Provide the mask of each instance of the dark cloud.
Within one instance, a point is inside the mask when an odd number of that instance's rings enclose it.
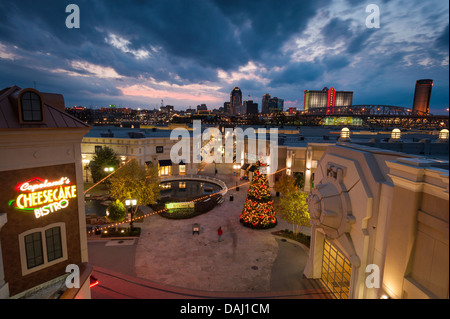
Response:
[[[333,44],[338,40],[345,40],[353,37],[353,32],[349,29],[351,20],[343,20],[339,18],[332,18],[329,22],[321,31],[321,33],[327,43]]]
[[[449,24],[447,24],[440,36],[435,40],[435,44],[436,48],[447,51],[448,54],[449,46]]]
[[[63,93],[69,103],[79,103],[80,98],[88,103],[111,99],[126,99],[117,87],[142,83],[146,79],[179,85],[212,83],[227,94],[236,84],[254,98],[268,92],[290,101],[301,100],[303,89],[320,89],[327,81],[360,92],[371,92],[365,88],[375,85],[389,93],[402,83],[414,83],[415,78],[435,78],[442,91],[448,90],[448,57],[448,25],[438,25],[435,21],[441,13],[431,9],[423,19],[426,26],[440,32],[431,36],[424,31],[413,41],[401,39],[383,50],[376,50],[388,32],[384,28],[370,29],[364,27],[365,4],[354,0],[347,0],[346,15],[330,14],[332,0],[307,1],[293,0],[276,1],[272,0],[171,0],[91,1],[49,0],[43,1],[21,0],[0,3],[0,88],[16,84],[23,87],[32,85],[37,80],[37,89]],[[325,27],[319,30],[318,44],[330,47],[343,41],[344,47],[338,52],[320,52],[312,62],[295,62],[291,55],[295,47],[287,53],[284,46],[306,36],[304,32],[319,12]],[[218,78],[218,69],[231,74],[251,61],[266,70],[256,73],[268,82],[241,78],[230,84]],[[65,25],[66,16],[65,7],[75,2],[81,10],[81,29],[68,29]],[[94,70],[77,66],[73,61],[85,63],[90,67],[106,68],[98,72],[117,72],[117,77],[105,78],[93,75]],[[361,10],[362,27],[355,30],[352,10]],[[383,19],[387,19],[382,6],[389,1],[378,1]],[[449,103],[442,93],[438,98],[441,104]],[[433,62],[434,68],[422,65],[428,59]],[[305,54],[315,53],[315,42]],[[137,52],[147,52],[147,56],[139,58]],[[409,96],[402,95],[395,98],[409,100]],[[410,66],[405,62],[413,54]],[[409,85],[398,92],[410,90]],[[123,43],[113,43],[112,38]],[[302,55],[303,60],[312,60]]]
[[[327,71],[333,71],[341,69],[349,65],[350,61],[348,57],[341,55],[337,56],[326,56],[322,61]]]
[[[273,76],[270,86],[274,87],[281,86],[285,84],[300,84],[309,82],[317,79],[322,76],[324,72],[324,68],[318,63],[310,62],[301,62],[297,63],[293,63],[287,66],[283,71],[279,72]]]

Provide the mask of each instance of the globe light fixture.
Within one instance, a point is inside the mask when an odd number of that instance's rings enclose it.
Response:
[[[340,136],[339,141],[342,142],[349,142],[350,140],[350,130],[346,127],[342,128],[342,129],[340,133]]]
[[[447,129],[442,129],[439,133],[439,140],[442,141],[448,141],[449,139],[449,130]]]
[[[401,133],[400,129],[396,128],[394,128],[391,133],[391,139],[395,140],[399,140],[401,137]]]

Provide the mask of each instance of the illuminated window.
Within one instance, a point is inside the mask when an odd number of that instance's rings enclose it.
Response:
[[[186,187],[186,182],[180,181],[179,184],[179,189],[185,189]]]
[[[179,174],[181,175],[185,175],[186,173],[186,165],[181,165],[180,163],[179,168]]]
[[[166,176],[171,175],[171,166],[160,166],[159,168],[158,175],[161,176]]]
[[[348,259],[326,240],[325,239],[324,244],[322,266],[322,271],[321,280],[333,296],[338,299],[348,299],[350,287],[351,271],[351,265]]]
[[[43,122],[43,117],[42,102],[40,97],[37,93],[28,91],[22,94],[20,100],[21,109],[22,121],[27,122]]]

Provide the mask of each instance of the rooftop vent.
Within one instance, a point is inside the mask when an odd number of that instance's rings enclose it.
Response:
[[[146,135],[142,132],[128,132],[129,139],[130,138],[144,138],[145,136]]]

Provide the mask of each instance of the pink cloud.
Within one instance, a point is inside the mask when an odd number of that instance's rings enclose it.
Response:
[[[136,84],[131,86],[123,87],[118,87],[119,91],[120,89],[124,95],[145,97],[159,99],[172,99],[188,101],[200,102],[204,103],[209,102],[220,102],[224,99],[220,96],[215,96],[211,94],[199,93],[194,93],[178,91],[172,91],[157,89],[152,88],[145,85],[140,85]]]

